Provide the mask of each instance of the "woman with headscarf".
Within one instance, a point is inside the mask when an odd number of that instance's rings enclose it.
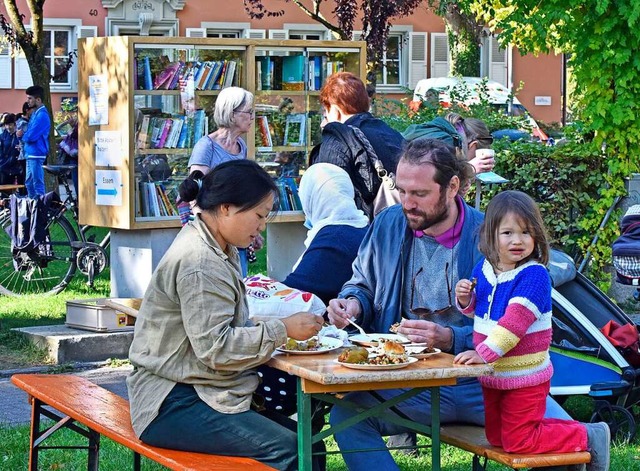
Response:
[[[369,220],[362,210],[357,209],[354,199],[354,188],[348,173],[336,165],[325,163],[311,165],[305,172],[299,185],[299,194],[306,219],[305,226],[309,229],[304,243],[306,248],[294,267],[294,271],[282,282],[287,286],[314,293],[326,303],[338,294],[343,284],[352,277],[352,263],[357,254],[358,248],[367,230]]]

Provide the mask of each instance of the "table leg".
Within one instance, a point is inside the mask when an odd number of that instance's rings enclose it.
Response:
[[[432,471],[440,471],[441,467],[441,454],[440,431],[440,387],[431,387],[431,409],[432,407],[431,421],[432,457]]]
[[[311,416],[311,396],[304,393],[301,384],[301,379],[297,378],[297,418],[298,440],[298,467],[299,471],[312,471],[312,439]]]

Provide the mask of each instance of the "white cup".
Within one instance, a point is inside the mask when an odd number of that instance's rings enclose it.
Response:
[[[484,160],[491,159],[495,158],[495,151],[492,149],[476,149],[475,156],[477,158]]]

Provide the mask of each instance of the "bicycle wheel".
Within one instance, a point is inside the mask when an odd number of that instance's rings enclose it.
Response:
[[[68,283],[74,276],[76,269],[75,255],[76,249],[73,245],[77,238],[75,233],[70,224],[64,217],[53,221],[49,221],[48,236],[44,243],[32,254],[20,253],[17,258],[13,257],[11,249],[11,240],[8,230],[11,222],[9,211],[5,210],[0,215],[0,294],[8,296],[17,296],[31,294],[56,294],[64,290]]]

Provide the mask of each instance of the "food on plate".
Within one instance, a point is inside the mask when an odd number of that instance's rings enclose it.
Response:
[[[388,340],[386,341],[380,342],[380,349],[382,354],[391,355],[403,355],[406,353],[403,345],[397,342]]]
[[[478,279],[474,277],[474,278],[471,279],[471,283],[470,290],[471,291],[474,289],[477,284]]]
[[[290,338],[288,338],[286,343],[281,347],[285,350],[294,351],[315,351],[319,350],[322,346],[317,337],[313,337],[307,340],[300,341]]]
[[[402,323],[398,322],[390,326],[389,331],[395,334],[398,334],[398,329],[400,328],[401,324]]]
[[[365,348],[357,346],[359,347],[352,347],[345,350],[338,356],[338,361],[345,363],[366,363],[368,359],[369,353]]]

